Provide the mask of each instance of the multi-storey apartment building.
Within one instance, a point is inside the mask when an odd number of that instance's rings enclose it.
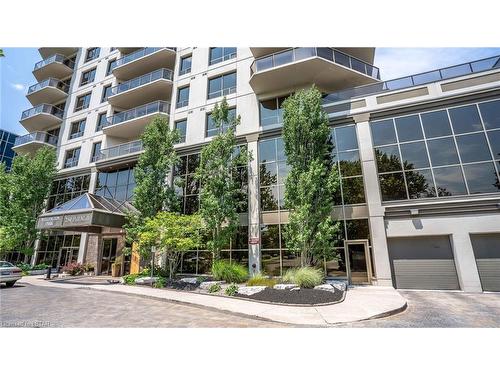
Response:
[[[251,272],[263,271],[270,275],[280,275],[285,269],[299,265],[297,255],[287,250],[283,235],[289,215],[283,200],[284,181],[288,171],[283,147],[281,103],[292,91],[315,84],[324,94],[324,108],[331,120],[332,156],[340,171],[341,188],[333,215],[342,222],[342,231],[330,258],[317,261],[329,277],[344,278],[351,282],[425,289],[500,290],[500,59],[495,57],[384,82],[380,80],[379,70],[373,64],[375,48],[99,48],[39,48],[43,60],[36,64],[33,74],[39,82],[28,89],[28,97],[34,107],[22,113],[21,123],[32,134],[16,144],[16,152],[31,152],[44,143],[57,148],[59,172],[48,201],[47,212],[40,216],[38,226],[47,233],[39,243],[33,261],[62,265],[71,260],[94,263],[98,274],[107,274],[113,261],[126,245],[122,225],[135,186],[133,169],[142,148],[139,136],[153,116],[166,116],[183,137],[177,148],[182,163],[172,171],[173,179],[185,183],[178,191],[185,214],[197,211],[199,188],[193,178],[201,149],[216,133],[209,113],[225,95],[234,114],[242,116],[237,132],[238,141],[252,152],[253,160],[239,172],[243,195],[248,204],[240,211],[240,229],[222,256],[248,266]],[[181,272],[201,275],[209,271],[211,257],[208,252],[195,249],[182,257]],[[123,265],[125,273],[130,267],[128,259]]]
[[[14,157],[15,153],[13,150],[13,148],[17,135],[13,133],[0,129],[0,163],[5,163],[6,170],[10,170],[12,165],[12,161]]]

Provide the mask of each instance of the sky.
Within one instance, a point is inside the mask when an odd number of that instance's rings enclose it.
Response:
[[[405,76],[493,56],[500,55],[500,48],[376,48],[374,65],[380,67],[382,81]],[[0,59],[0,128],[21,135],[27,133],[19,123],[22,111],[33,107],[25,97],[28,87],[37,82],[32,74],[33,65],[41,59],[36,48],[4,48],[4,57]]]

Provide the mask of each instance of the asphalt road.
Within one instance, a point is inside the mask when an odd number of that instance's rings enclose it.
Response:
[[[194,306],[134,296],[82,289],[65,289],[53,287],[41,287],[20,283],[12,288],[0,287],[0,326],[37,327],[290,327],[285,325]],[[335,327],[500,327],[500,293],[490,293],[476,294],[453,292],[412,291],[399,291],[408,301],[408,308],[402,313],[386,318],[340,325]]]

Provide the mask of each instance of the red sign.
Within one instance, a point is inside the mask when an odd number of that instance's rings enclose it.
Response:
[[[260,243],[260,239],[257,237],[255,238],[249,238],[249,239],[248,243],[252,245],[258,244]]]

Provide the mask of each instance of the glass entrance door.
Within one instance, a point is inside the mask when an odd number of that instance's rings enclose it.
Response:
[[[70,263],[78,261],[77,260],[79,248],[77,247],[62,247],[60,250],[59,260],[58,264],[61,268],[62,267]]]
[[[117,238],[110,238],[108,239],[103,239],[103,248],[101,262],[101,266],[100,273],[103,275],[111,275],[111,264],[115,261],[116,257],[117,245]]]
[[[351,284],[371,284],[371,278],[372,274],[371,269],[371,264],[369,256],[368,242],[363,240],[364,241],[346,241],[346,249],[348,260],[349,280]]]

